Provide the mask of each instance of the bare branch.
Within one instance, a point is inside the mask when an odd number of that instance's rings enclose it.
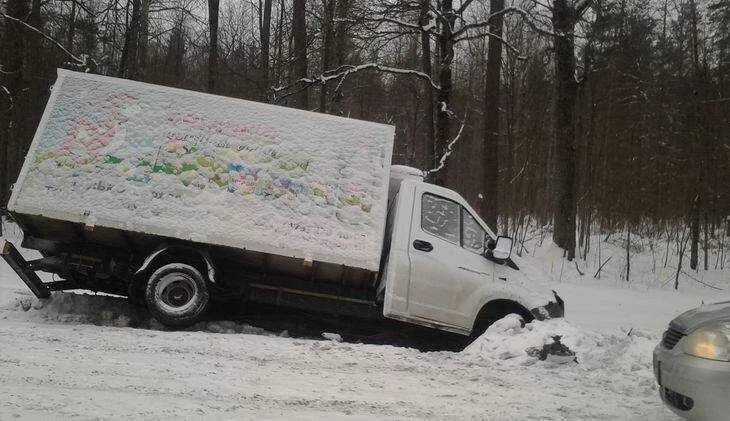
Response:
[[[520,15],[535,31],[548,36],[554,36],[554,33],[544,28],[539,27],[529,12],[523,9],[516,7],[507,7],[497,12],[492,13],[483,21],[467,24],[463,26],[457,31],[454,32],[454,36],[458,37],[472,29],[476,29],[486,27],[489,25],[489,21],[494,17],[501,15],[514,14]]]
[[[417,70],[397,68],[380,65],[376,63],[368,63],[359,65],[345,65],[333,70],[327,71],[316,77],[299,79],[291,84],[272,88],[275,96],[279,93],[285,91],[290,91],[282,95],[276,97],[276,102],[282,101],[281,100],[313,85],[322,85],[335,80],[339,80],[336,90],[339,90],[345,78],[352,74],[362,71],[369,70],[375,70],[385,73],[415,76],[429,83],[432,89],[439,90],[441,89],[439,85],[435,83],[431,77],[425,73]],[[293,92],[288,90],[295,89]]]
[[[416,30],[423,30],[422,27],[416,24],[413,24],[396,19],[387,17],[378,17],[376,18],[365,18],[366,21],[374,22],[379,24],[386,23],[391,23],[403,27]],[[376,25],[376,27],[378,26],[380,25]]]
[[[4,13],[0,12],[0,17],[4,17],[6,19],[20,24],[31,31],[36,33],[54,44],[61,50],[65,53],[79,65],[86,66],[87,62],[85,59],[77,57],[65,48],[58,42],[54,39],[40,30],[32,26],[21,20],[8,15]]]
[[[510,51],[516,55],[517,59],[521,60],[525,60],[527,56],[521,55],[520,51],[514,46],[502,37],[492,33],[488,31],[484,32],[479,32],[478,34],[465,36],[455,39],[455,43],[456,43],[473,39],[477,39],[487,37],[492,38],[497,40],[507,47]]]
[[[449,143],[446,150],[439,160],[439,164],[435,168],[424,171],[424,179],[436,173],[443,169],[449,156],[452,154],[454,145],[459,139],[464,129],[467,116],[465,116],[462,122],[458,132],[454,138]]]
[[[575,8],[576,13],[575,16],[579,19],[592,4],[594,0],[584,0],[582,3],[578,4]]]
[[[9,105],[7,109],[5,111],[7,112],[13,109],[14,105],[14,101],[13,97],[11,93],[5,86],[1,85],[0,86],[0,92],[2,92],[6,95],[7,95],[9,101]]]
[[[457,10],[457,14],[462,14],[468,7],[473,1],[474,0],[464,0],[461,5],[459,9]]]

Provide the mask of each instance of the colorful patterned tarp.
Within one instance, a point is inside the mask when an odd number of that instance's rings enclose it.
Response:
[[[94,224],[354,266],[374,270],[378,269],[386,209],[388,176],[394,127],[118,79],[59,70],[59,77],[10,202],[9,210]]]

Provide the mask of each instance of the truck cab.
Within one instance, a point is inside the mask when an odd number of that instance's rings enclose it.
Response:
[[[509,313],[517,313],[527,320],[563,316],[564,304],[557,294],[536,293],[537,285],[530,286],[530,282],[511,259],[511,240],[506,237],[497,237],[461,195],[449,189],[424,182],[419,170],[404,167],[394,166],[391,172],[391,183],[386,246],[380,291],[383,298],[383,316],[465,335],[473,334],[475,329],[479,330],[480,318],[499,318]],[[506,254],[497,257],[495,250]]]

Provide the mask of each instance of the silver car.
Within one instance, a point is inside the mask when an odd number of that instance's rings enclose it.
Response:
[[[696,420],[730,420],[730,301],[704,306],[689,311],[672,320],[660,343],[655,349],[653,355],[654,374],[658,383],[662,400],[676,413],[684,418]]]

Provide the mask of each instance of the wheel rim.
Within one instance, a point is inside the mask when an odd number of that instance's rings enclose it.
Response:
[[[164,275],[157,284],[155,288],[155,294],[156,302],[160,309],[170,314],[179,314],[184,313],[194,306],[198,300],[199,292],[196,282],[193,278],[183,273],[176,272]]]

